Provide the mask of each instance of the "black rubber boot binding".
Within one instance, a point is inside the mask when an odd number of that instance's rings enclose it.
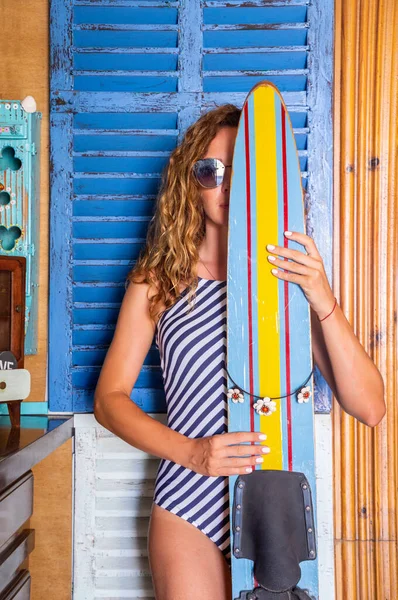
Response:
[[[316,559],[316,549],[313,510],[310,486],[304,473],[274,470],[258,470],[246,475],[239,476],[235,483],[232,520],[233,530],[233,552],[235,557],[249,559],[254,562],[254,575],[259,585],[254,590],[241,592],[238,600],[312,600],[306,591],[296,587],[301,577],[300,561]]]

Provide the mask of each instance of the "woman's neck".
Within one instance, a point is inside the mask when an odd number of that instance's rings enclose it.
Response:
[[[197,275],[206,279],[211,277],[218,280],[226,280],[227,264],[228,237],[226,228],[207,223],[206,226],[206,234],[199,249],[199,261],[197,267]]]

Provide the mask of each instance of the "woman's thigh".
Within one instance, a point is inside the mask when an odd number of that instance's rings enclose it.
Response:
[[[217,598],[217,600],[231,600],[231,590],[230,571],[223,554],[213,541],[193,525],[172,513],[153,503],[148,536],[148,545],[149,559],[156,600],[203,600],[203,598]]]

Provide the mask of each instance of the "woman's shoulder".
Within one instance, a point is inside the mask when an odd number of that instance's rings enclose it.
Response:
[[[160,282],[155,272],[152,270],[146,274],[142,274],[139,278],[137,276],[134,281],[130,279],[128,282],[128,287],[133,286],[139,286],[141,294],[146,295],[148,303],[149,305],[151,298],[159,294],[161,295],[157,302],[157,312],[161,311],[166,308],[165,304],[167,298],[172,300],[175,298],[169,292],[162,290]],[[189,286],[189,282],[181,280],[178,285],[178,290],[177,299]]]
[[[158,282],[153,276],[150,278],[145,274],[138,274],[128,278],[125,286],[126,290],[123,302],[129,304],[129,307],[134,310],[149,316],[154,326],[156,326],[158,318],[156,314],[153,316],[150,311],[151,299],[153,296],[157,295],[159,291]],[[157,312],[160,310],[157,307]]]
[[[150,271],[150,277],[145,277],[151,281],[149,282],[144,280],[142,284],[146,292],[147,297],[148,307],[152,298],[160,294],[160,298],[157,299],[155,307],[155,319],[154,321],[156,325],[164,311],[168,308],[166,306],[167,298],[173,302],[174,298],[171,294],[162,290],[159,280],[154,271]],[[178,296],[188,287],[186,282],[180,280],[178,287]]]

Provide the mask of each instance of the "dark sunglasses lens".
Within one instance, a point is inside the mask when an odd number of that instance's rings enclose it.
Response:
[[[220,168],[217,161],[208,161],[203,160],[195,163],[194,168],[195,175],[198,181],[201,185],[205,187],[210,188],[216,187],[222,183],[223,178],[223,174],[224,169]]]

